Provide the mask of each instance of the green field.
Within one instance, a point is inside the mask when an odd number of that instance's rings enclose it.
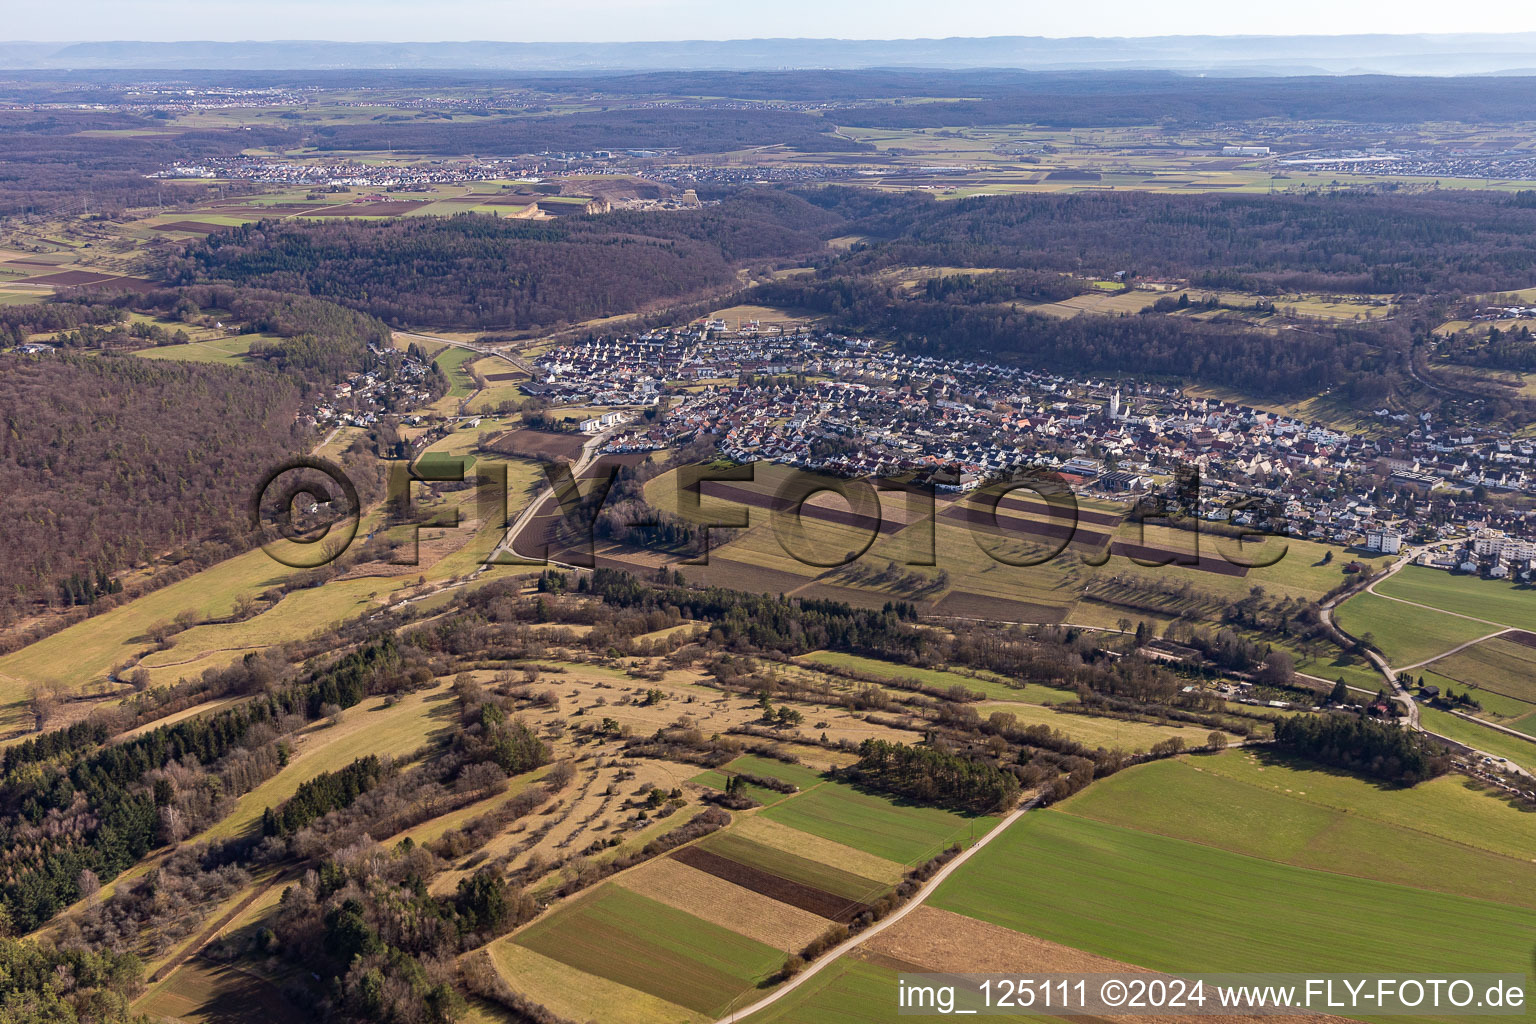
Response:
[[[1511,582],[1486,580],[1474,576],[1456,575],[1422,566],[1410,565],[1376,587],[1381,594],[1517,628],[1536,631],[1536,589]]]
[[[711,1016],[725,1013],[739,996],[775,970],[783,960],[783,952],[614,885],[604,885],[590,895],[547,916],[513,938],[517,944],[571,966]]]
[[[790,827],[906,865],[931,858],[954,841],[966,842],[990,829],[996,818],[969,818],[936,808],[898,804],[883,796],[861,792],[840,783],[824,783],[791,800],[780,802],[760,813],[766,817]]]
[[[845,956],[825,968],[811,980],[762,1011],[743,1020],[748,1024],[888,1024],[894,1014],[897,972],[892,968]]]
[[[479,358],[479,354],[469,349],[457,347],[448,347],[434,358],[434,362],[447,376],[450,386],[447,397],[455,399],[465,399],[475,392],[476,384],[465,365]]]
[[[1421,724],[1427,730],[1493,755],[1505,758],[1530,771],[1536,772],[1536,738],[1529,742],[1517,737],[1461,718],[1449,712],[1428,708],[1421,708]]]
[[[1435,662],[1428,668],[1414,670],[1413,675],[1416,681],[1421,680],[1426,684],[1439,686],[1443,692],[1468,693],[1483,707],[1482,713],[1474,712],[1478,717],[1504,719],[1517,718],[1536,711],[1536,705],[1484,688],[1473,686],[1458,679],[1431,670],[1445,662]],[[1502,720],[1499,724],[1511,724]]]
[[[754,755],[742,755],[719,769],[711,769],[692,778],[692,782],[723,791],[731,774],[741,773],[771,778],[790,783],[802,791],[821,784],[825,781],[820,774],[808,768]],[[761,804],[766,805],[789,799],[795,795],[750,783],[743,783],[743,791]]]
[[[1536,938],[1536,917],[1529,909],[1282,864],[1050,810],[1028,813],[943,883],[930,902],[936,906],[1084,950],[1159,970],[1318,972],[1527,972]]]
[[[794,785],[803,790],[820,784],[825,781],[820,773],[810,768],[754,755],[743,755],[728,763],[725,767],[733,772],[743,772],[755,775],[774,778]]]
[[[142,358],[152,359],[223,363],[230,365],[246,366],[252,363],[245,357],[254,341],[267,336],[254,334],[243,334],[203,341],[195,341],[184,344],[162,346],[138,350],[134,354]]]
[[[1526,711],[1536,710],[1529,705],[1536,700],[1536,649],[1501,638],[1494,638],[1431,664],[1436,673],[1458,681],[1465,687],[1469,685],[1526,703]]]
[[[1037,704],[1067,703],[1078,699],[1074,691],[1033,684],[1012,685],[1002,680],[980,679],[946,670],[906,666],[841,652],[817,651],[804,656],[801,660],[893,680],[907,681],[944,689],[959,686],[973,692],[979,692],[992,699],[1020,701]]]
[[[1398,668],[1426,661],[1461,644],[1492,632],[1494,628],[1483,623],[1406,604],[1370,593],[1362,593],[1341,604],[1335,612],[1335,620],[1341,629],[1358,639],[1370,639],[1386,656],[1389,663]]]
[[[229,838],[243,834],[257,825],[265,808],[275,807],[292,796],[302,783],[325,772],[337,771],[358,758],[373,754],[404,758],[446,730],[455,719],[456,704],[442,685],[406,695],[392,706],[386,708],[383,697],[373,697],[343,712],[340,724],[333,726],[323,722],[309,726],[301,735],[289,765],[272,778],[240,797],[232,812],[197,837],[202,840]]]
[[[295,571],[276,562],[262,550],[253,550],[68,628],[0,659],[0,683],[6,684],[6,698],[15,699],[29,683],[40,683],[74,689],[105,674],[115,662],[152,646],[142,635],[153,623],[170,620],[188,608],[203,617],[228,616],[238,595],[253,595],[281,583]]]
[[[1231,751],[1216,758],[1174,759],[1139,766],[1084,791],[1060,807],[1066,813],[1276,862],[1536,908],[1536,865],[1516,851],[1536,851],[1536,815],[1521,814],[1496,798],[1456,786],[1438,788],[1427,800],[1414,790],[1383,790],[1347,776],[1333,775],[1274,757]],[[1497,854],[1462,841],[1478,843],[1490,821],[1505,828],[1508,834],[1495,836],[1507,850]],[[1406,820],[1420,806],[1441,816],[1433,832]],[[1315,802],[1314,780],[1336,801],[1330,806]],[[1379,808],[1396,822],[1372,814]]]

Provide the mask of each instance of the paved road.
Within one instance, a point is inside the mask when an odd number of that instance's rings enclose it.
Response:
[[[554,492],[553,485],[547,484],[519,513],[508,527],[501,540],[487,557],[486,562],[492,562],[504,552],[511,551],[517,537],[536,517],[539,509]],[[579,480],[582,474],[598,456],[598,451],[604,442],[616,432],[629,425],[627,421],[621,421],[613,426],[592,436],[583,446],[579,458],[569,467],[574,478]],[[484,563],[471,575],[477,575],[493,566]],[[550,561],[549,566],[560,566],[560,563]]]
[[[538,373],[537,368],[519,356],[489,346],[412,332],[398,330],[393,333],[404,337],[471,350],[485,355],[498,357],[508,362],[516,368],[537,378]]]
[[[1363,648],[1366,657],[1386,679],[1397,700],[1403,707],[1411,729],[1421,730],[1419,707],[1403,685],[1398,682],[1397,674],[1383,656],[1368,648]],[[1332,616],[1336,607],[1362,591],[1356,589],[1320,605],[1320,618],[1324,625],[1347,639],[1356,639],[1339,627]],[[1374,593],[1374,587],[1399,571],[1414,558],[1434,545],[1428,545],[1408,550],[1376,580],[1362,589]]]
[[[941,868],[909,901],[885,918],[830,950],[767,996],[718,1020],[714,1024],[727,1024],[744,1019],[771,1005],[808,981],[844,954],[877,935],[898,922],[927,899],[939,885],[976,853],[1018,820],[1024,814],[1035,807],[1039,800],[1035,799],[1023,804],[1009,814],[992,830]]]
[[[1421,723],[1419,705],[1398,681],[1398,671],[1405,672],[1422,666],[1495,636],[1514,631],[1499,624],[1456,613],[1446,613],[1499,627],[1496,632],[1461,645],[1427,660],[1396,669],[1381,655],[1369,649],[1365,649],[1366,656],[1388,682],[1395,694],[1395,699],[1403,705],[1408,713],[1409,727],[1417,731],[1426,732]],[[1320,606],[1322,622],[1347,639],[1355,639],[1337,625],[1332,616],[1334,609],[1348,599],[1364,591],[1375,593],[1374,587],[1396,573],[1423,552],[1453,542],[1442,542],[1411,549],[1403,555],[1378,578],[1361,590],[1350,592]],[[1529,739],[1524,734],[1457,712],[1452,712],[1477,725]],[[1473,748],[1476,755],[1489,757],[1512,766],[1516,772],[1531,778],[1533,774],[1498,755]],[[1439,612],[1444,610],[1392,598],[1387,599]]]

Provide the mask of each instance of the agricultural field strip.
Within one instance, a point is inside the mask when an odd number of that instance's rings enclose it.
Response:
[[[536,921],[513,938],[516,943],[548,957],[703,1013],[723,1013],[743,990],[749,989],[779,966],[784,952],[615,885],[603,885],[555,914]]]
[[[693,868],[676,858],[662,857],[652,860],[615,880],[615,884],[693,916],[779,949],[800,949],[827,929],[829,923],[821,916],[758,893],[712,874]]]
[[[1525,908],[1283,864],[1048,810],[1003,835],[1005,841],[986,847],[965,871],[948,879],[933,898],[933,905],[1076,948],[1162,971],[1311,971],[1524,971],[1536,933],[1536,918]],[[1434,941],[1447,933],[1480,935],[1484,941],[1464,945]],[[1316,943],[1319,935],[1330,936],[1326,949]],[[1021,888],[1020,878],[1037,882]]]
[[[764,998],[733,1013],[729,1019],[718,1020],[714,1024],[730,1024],[738,1019],[746,1019],[784,998],[814,978],[844,955],[896,924],[940,890],[946,881],[992,841],[1002,835],[1034,806],[1034,801],[1029,801],[1010,812],[998,822],[996,826],[942,867],[913,894],[908,901],[891,914],[830,950],[804,968],[801,972]]]
[[[1527,858],[1497,852],[1426,831],[1317,804],[1301,797],[1196,768],[1190,761],[1178,760],[1139,766],[1132,776],[1095,794],[1086,792],[1060,806],[1063,813],[1283,864],[1463,896],[1536,908],[1536,869]],[[1158,799],[1161,792],[1178,792],[1182,802],[1176,807]],[[1456,857],[1466,858],[1459,871],[1444,871],[1446,864]],[[1369,862],[1357,857],[1362,847],[1375,846]],[[1488,894],[1497,882],[1505,887],[1498,896]]]
[[[1449,653],[1426,664],[1434,671],[1462,683],[1505,695],[1528,704],[1536,703],[1536,649],[1493,637],[1459,651]]]
[[[709,1017],[640,990],[579,969],[504,938],[488,947],[494,966],[512,988],[527,997],[573,1020],[602,1020],[606,1024],[702,1024]]]

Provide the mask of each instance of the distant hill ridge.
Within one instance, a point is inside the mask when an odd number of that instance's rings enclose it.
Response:
[[[1536,68],[1536,33],[1362,35],[1091,37],[1055,38],[1016,36],[891,40],[795,39],[590,43],[468,41],[421,43],[315,41],[29,42],[0,43],[0,67],[11,69],[414,69],[567,72],[665,70],[743,70],[895,68],[1156,69],[1229,74],[1461,74],[1530,73]]]

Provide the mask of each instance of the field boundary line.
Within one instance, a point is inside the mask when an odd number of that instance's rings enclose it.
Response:
[[[719,1018],[714,1024],[731,1024],[763,1010],[800,986],[840,957],[898,922],[924,902],[938,886],[973,855],[1039,803],[1039,797],[1035,797],[1011,812],[976,842],[942,867],[904,904],[888,916],[829,950],[771,993],[754,1003]]]
[[[1400,667],[1399,671],[1407,671],[1431,665],[1436,662],[1453,656],[1468,648],[1473,647],[1486,641],[1500,637],[1507,633],[1520,631],[1512,627],[1505,627],[1495,632],[1464,643],[1431,658],[1409,665]]]
[[[1464,712],[1451,709],[1451,713],[1470,722],[1473,722],[1481,726],[1505,733],[1523,740],[1536,746],[1536,738],[1503,725],[1476,718]]]
[[[1379,592],[1374,588],[1380,583],[1386,582],[1386,578],[1372,582],[1363,591],[1384,599],[1455,617],[1499,627],[1503,630],[1516,628],[1507,626],[1503,623],[1455,612],[1429,605],[1396,597]]]

